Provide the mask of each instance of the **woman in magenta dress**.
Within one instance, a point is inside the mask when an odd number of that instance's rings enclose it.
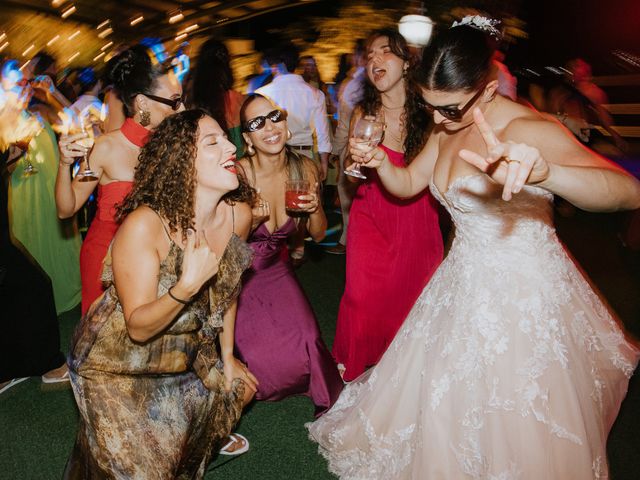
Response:
[[[352,205],[347,239],[346,284],[339,311],[333,354],[341,369],[345,381],[351,381],[377,362],[392,340],[422,290],[441,261],[443,254],[442,236],[439,228],[437,203],[427,189],[414,197],[400,200],[387,193],[374,170],[363,169],[367,179],[358,188]],[[368,38],[367,82],[364,88],[363,97],[352,117],[351,130],[360,116],[383,113],[386,125],[382,146],[395,166],[406,166],[424,146],[429,130],[429,117],[420,104],[419,90],[407,73],[414,61],[403,37],[394,30],[379,30]]]
[[[255,252],[253,264],[245,275],[239,300],[235,329],[235,343],[239,356],[258,380],[256,399],[276,401],[292,395],[306,395],[313,400],[316,415],[320,415],[334,403],[342,389],[343,385],[335,363],[321,336],[313,311],[295,276],[287,251],[287,240],[304,221],[313,240],[320,241],[325,235],[327,221],[318,199],[318,173],[312,161],[289,151],[285,143],[288,137],[286,114],[264,97],[255,94],[248,97],[241,110],[241,119],[248,151],[240,163],[248,181],[259,193],[254,210],[254,229],[249,238],[249,244]],[[290,179],[306,179],[311,187],[308,195],[301,196],[300,212],[294,215],[285,208],[285,182]]]
[[[98,210],[82,246],[80,257],[82,288],[82,314],[86,313],[91,304],[101,295],[104,289],[100,278],[105,255],[118,226],[114,219],[116,204],[120,203],[130,191],[140,149],[145,144],[150,131],[166,117],[182,108],[182,88],[169,69],[161,64],[153,64],[145,48],[141,46],[135,46],[111,60],[109,76],[115,91],[122,102],[126,120],[120,129],[105,134],[97,140],[89,159],[91,168],[96,174],[99,180],[82,182],[80,175],[72,179],[70,165],[87,150],[76,142],[83,134],[63,136],[60,141],[61,160],[56,181],[56,201],[59,218],[68,218],[75,214],[87,200],[98,184]]]

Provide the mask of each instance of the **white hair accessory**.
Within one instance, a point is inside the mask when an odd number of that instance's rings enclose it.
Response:
[[[501,22],[496,19],[492,19],[479,15],[467,15],[459,21],[454,21],[450,29],[458,26],[467,25],[471,27],[485,32],[497,38],[501,36],[500,31],[495,27]]]

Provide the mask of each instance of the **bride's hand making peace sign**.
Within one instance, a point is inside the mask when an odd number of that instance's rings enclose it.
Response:
[[[534,184],[539,183],[547,179],[549,175],[549,165],[542,157],[538,149],[522,143],[500,142],[492,128],[488,123],[479,108],[475,108],[473,112],[474,122],[478,128],[483,138],[487,148],[488,156],[486,157],[466,149],[460,150],[459,156],[488,175],[495,181],[505,186],[501,197],[506,201],[510,200],[513,194],[519,193],[525,184]]]

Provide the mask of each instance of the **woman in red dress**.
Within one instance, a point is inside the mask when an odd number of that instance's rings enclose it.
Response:
[[[367,179],[359,185],[351,209],[349,228],[347,234],[346,284],[339,311],[333,355],[341,368],[345,382],[353,380],[378,361],[392,340],[422,290],[443,258],[442,236],[439,228],[437,203],[427,189],[414,197],[401,200],[389,194],[380,183],[375,170],[363,169]],[[351,122],[351,133],[358,118],[364,115],[384,115],[385,131],[381,146],[396,166],[407,166],[424,145],[429,132],[429,116],[421,106],[419,89],[407,74],[414,60],[403,37],[394,30],[380,30],[370,36],[367,43],[368,61],[366,69],[368,80],[365,85],[362,99],[354,112]]]
[[[110,62],[110,78],[115,92],[122,103],[126,119],[120,129],[104,134],[97,140],[89,158],[91,168],[96,174],[98,180],[82,182],[80,174],[72,179],[70,167],[78,157],[88,150],[76,141],[84,137],[80,134],[62,136],[59,143],[61,156],[56,183],[56,201],[59,218],[67,218],[75,215],[98,185],[98,210],[83,243],[80,258],[82,289],[82,315],[103,291],[101,279],[102,264],[109,245],[118,227],[114,219],[116,204],[121,202],[131,189],[134,173],[141,147],[145,144],[150,131],[166,117],[177,111],[183,110],[181,85],[171,73],[171,67],[164,64],[153,64],[145,46],[136,46],[121,53]]]

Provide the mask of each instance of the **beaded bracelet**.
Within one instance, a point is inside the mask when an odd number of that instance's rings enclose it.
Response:
[[[183,305],[188,305],[190,302],[190,298],[189,300],[185,300],[178,298],[177,297],[173,295],[171,289],[174,287],[170,287],[167,292],[170,297],[175,301]]]

